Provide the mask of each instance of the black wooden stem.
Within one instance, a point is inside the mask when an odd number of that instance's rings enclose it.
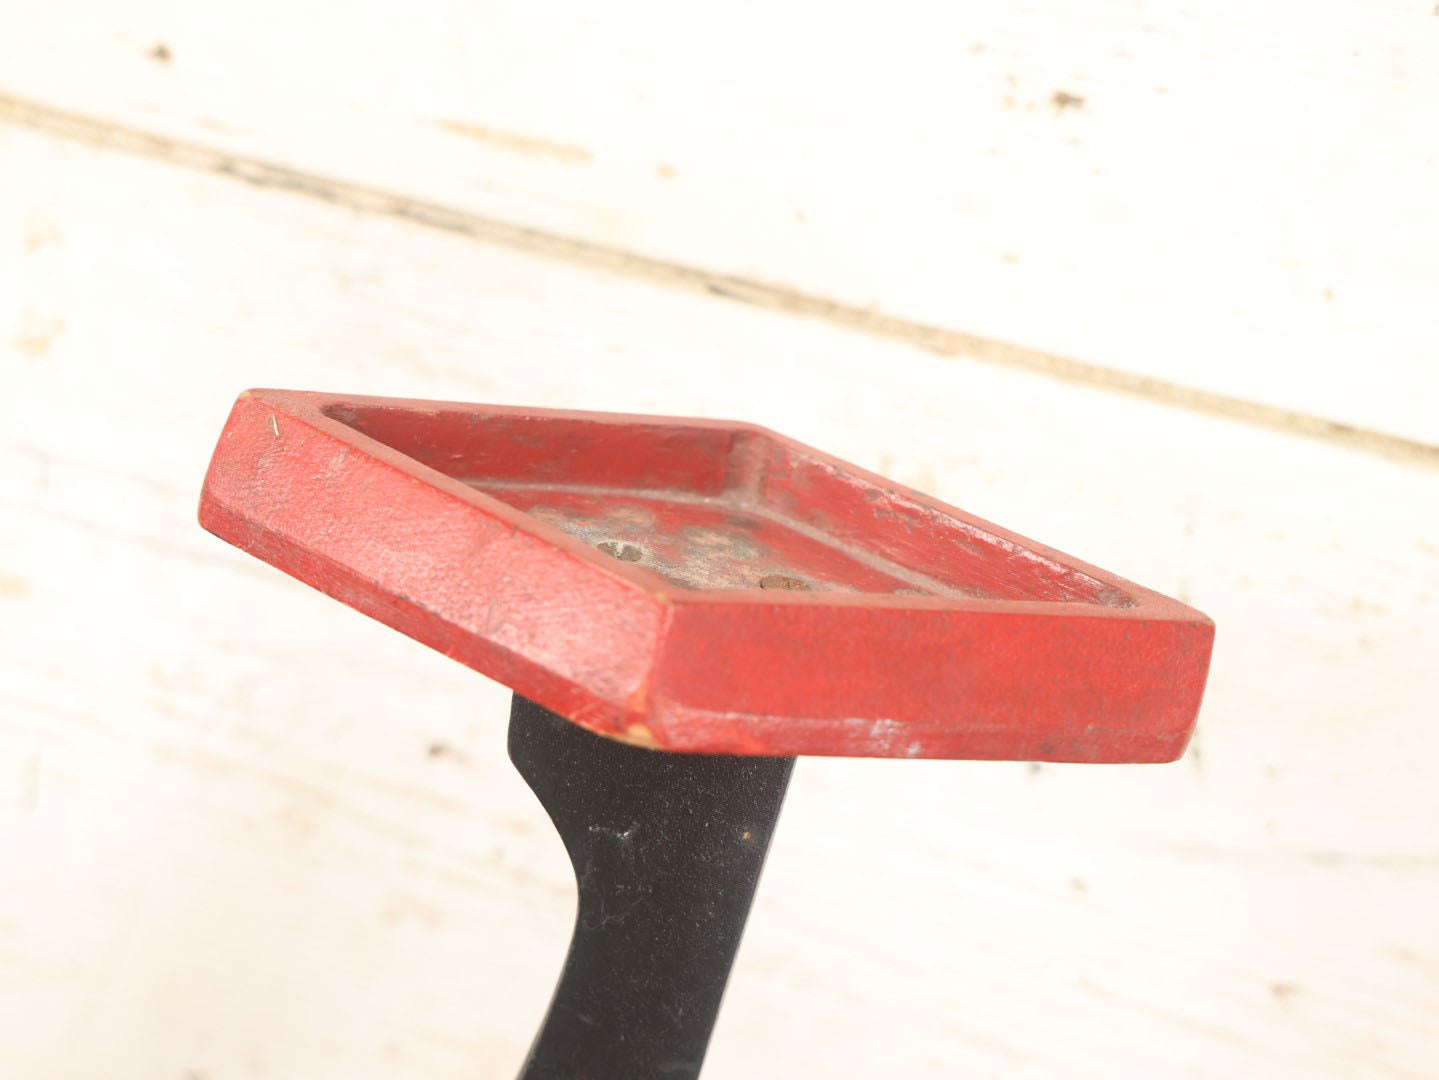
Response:
[[[792,758],[667,753],[628,745],[595,735],[516,694],[509,729],[509,755],[550,816],[572,860],[578,885],[578,913],[571,943],[553,1000],[519,1077],[523,1080],[687,1080],[698,1075],[793,766]]]

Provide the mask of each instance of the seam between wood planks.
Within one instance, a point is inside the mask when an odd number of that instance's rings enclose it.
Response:
[[[1395,460],[1439,467],[1439,446],[1339,421],[1199,389],[880,312],[750,278],[714,272],[339,179],[312,174],[279,164],[141,130],[0,93],[0,121],[90,145],[227,177],[255,186],[300,194],[361,212],[405,220],[486,242],[667,285],[683,287],[785,313],[810,317],[882,338],[900,341],[940,354],[1028,372],[1321,441]]]

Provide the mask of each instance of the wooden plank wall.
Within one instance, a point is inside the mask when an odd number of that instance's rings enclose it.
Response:
[[[0,1004],[0,1076],[24,1080],[463,1079],[513,1075],[553,982],[573,908],[568,868],[541,812],[502,756],[505,691],[206,537],[192,521],[200,475],[231,398],[249,384],[749,418],[771,425],[1198,605],[1219,623],[1214,669],[1197,744],[1181,764],[1152,768],[808,760],[801,762],[705,1076],[1428,1077],[1439,1071],[1439,799],[1434,659],[1439,653],[1439,339],[1433,297],[1439,284],[1439,22],[1426,2],[1002,4],[843,6],[788,0],[705,11],[635,0],[601,8],[418,0],[406,7],[257,4],[221,14],[198,5],[11,0],[0,37]]]

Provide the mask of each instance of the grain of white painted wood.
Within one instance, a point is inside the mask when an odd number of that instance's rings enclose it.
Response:
[[[640,252],[796,287],[815,294],[1163,379],[1439,443],[1439,331],[1431,300],[1439,286],[1439,22],[1428,0],[1226,0],[1196,6],[1173,0],[1054,0],[845,5],[796,0],[734,3],[713,11],[644,0],[588,8],[552,0],[479,4],[464,0],[348,4],[344,10],[260,0],[222,18],[208,7],[156,1],[12,0],[0,46],[0,90]]]
[[[249,384],[748,417],[774,426],[1199,605],[1220,625],[1213,676],[1195,753],[1173,768],[802,761],[712,1051],[707,1076],[1426,1077],[1439,1057],[1439,867],[1432,659],[1439,650],[1439,550],[1433,531],[1439,474],[1012,372],[976,367],[810,322],[627,281],[212,178],[0,128],[0,739],[0,1075],[36,1080],[279,1077],[437,1080],[512,1075],[556,973],[571,905],[566,863],[537,806],[503,759],[503,690],[204,536],[192,521],[200,474],[234,392]]]

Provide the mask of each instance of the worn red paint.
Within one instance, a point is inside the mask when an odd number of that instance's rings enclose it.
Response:
[[[219,440],[201,499],[201,524],[241,548],[593,730],[655,747],[685,751],[1121,762],[1172,760],[1183,752],[1200,705],[1214,629],[1205,615],[1179,603],[762,428],[736,423],[258,390],[241,395]]]

